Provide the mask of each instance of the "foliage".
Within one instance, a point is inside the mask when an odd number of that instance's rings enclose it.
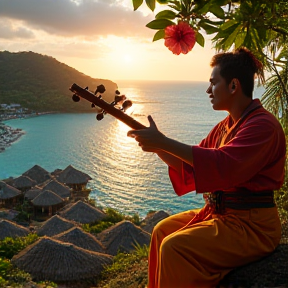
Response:
[[[0,52],[0,77],[1,81],[0,88],[0,103],[10,104],[13,103],[21,104],[22,107],[39,112],[48,112],[52,111],[69,112],[91,112],[91,105],[85,101],[80,101],[78,104],[72,101],[72,94],[69,88],[74,82],[83,87],[95,88],[100,84],[104,84],[107,89],[110,87],[114,89],[116,84],[108,80],[98,79],[91,78],[64,64],[51,57],[31,52],[26,52],[12,53],[5,51]]]
[[[0,258],[0,287],[6,287],[17,284],[23,284],[26,282],[31,280],[31,278],[29,274],[22,271],[12,265],[8,259],[6,259]]]
[[[28,236],[24,237],[19,237],[15,238],[7,237],[4,240],[0,241],[0,257],[11,259],[11,258],[29,245],[35,242],[38,238],[39,237],[35,234],[29,234]]]

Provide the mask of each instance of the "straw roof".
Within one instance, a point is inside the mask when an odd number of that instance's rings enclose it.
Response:
[[[97,237],[103,244],[106,249],[107,253],[111,255],[116,255],[119,250],[123,252],[130,252],[135,250],[135,245],[138,244],[141,246],[150,244],[150,234],[135,225],[129,221],[124,220],[105,230],[98,234]]]
[[[75,223],[74,223],[63,218],[58,215],[54,215],[54,216],[45,221],[41,226],[42,227],[37,228],[36,231],[39,236],[44,236],[44,235],[52,237],[53,236],[59,234],[72,228],[75,227]]]
[[[96,277],[102,272],[103,266],[112,264],[112,257],[108,255],[86,250],[69,243],[65,243],[48,237],[43,237],[23,250],[12,258],[11,262],[19,268],[31,274],[36,281],[47,280],[57,282],[68,282],[86,280]]]
[[[41,193],[32,200],[33,205],[38,206],[44,207],[47,206],[52,206],[57,205],[65,201],[59,196],[53,192],[49,190],[46,190]]]
[[[154,226],[160,221],[168,217],[169,215],[168,213],[162,210],[149,215],[142,221],[141,220],[140,226],[143,230],[149,233],[152,233]]]
[[[90,180],[92,179],[89,175],[80,171],[76,169],[71,165],[69,165],[61,172],[56,176],[59,181],[63,183],[70,184],[85,184]]]
[[[60,212],[60,215],[65,218],[71,220],[84,224],[93,223],[91,222],[99,221],[106,217],[106,214],[98,208],[94,207],[87,203],[80,200],[74,204],[70,206],[65,210]]]
[[[53,192],[62,198],[70,197],[70,188],[65,185],[61,183],[56,180],[51,180],[45,185],[44,185],[42,189],[45,190],[49,190]]]
[[[14,238],[19,237],[23,237],[28,235],[30,231],[26,228],[15,223],[15,222],[3,219],[0,219],[0,240],[2,240],[7,237],[11,237]]]
[[[34,165],[33,167],[22,174],[23,176],[27,176],[33,180],[38,184],[42,183],[49,179],[51,179],[51,177],[50,173],[43,168],[38,165]]]
[[[16,188],[9,185],[2,181],[0,181],[0,199],[8,199],[13,198],[17,196],[22,194],[20,190],[16,189]]]
[[[29,200],[33,200],[36,197],[41,193],[43,192],[41,188],[37,186],[34,187],[24,193],[24,197]]]
[[[25,189],[33,187],[35,184],[36,186],[36,181],[33,180],[27,176],[24,176],[22,175],[15,179],[14,179],[11,185],[18,189]]]
[[[84,231],[79,227],[74,227],[62,233],[54,236],[53,238],[60,241],[65,242],[71,243],[81,248],[92,251],[97,252],[104,253],[104,248],[102,244],[91,234]]]

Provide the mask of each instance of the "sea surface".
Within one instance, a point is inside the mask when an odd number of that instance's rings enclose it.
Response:
[[[26,134],[0,154],[0,179],[11,177],[18,177],[36,164],[51,172],[58,168],[63,169],[70,165],[90,175],[92,179],[87,185],[92,191],[89,196],[96,200],[97,205],[104,207],[111,207],[128,214],[138,213],[142,218],[151,210],[163,210],[172,214],[185,210],[201,207],[203,203],[202,195],[192,192],[179,198],[174,192],[167,173],[167,166],[155,154],[143,152],[132,138],[127,137],[127,132],[131,129],[108,114],[100,121],[95,120],[95,113],[85,113],[83,114],[52,114],[24,119],[7,120],[5,124],[15,128],[22,128]],[[120,92],[133,102],[133,106],[126,112],[144,125],[148,125],[147,116],[151,115],[156,123],[159,130],[169,137],[191,145],[199,143],[207,134],[211,128],[228,114],[223,111],[214,111],[211,106],[210,100],[206,91],[209,82],[178,82],[138,81],[117,81]],[[256,88],[253,98],[260,98],[264,88]]]

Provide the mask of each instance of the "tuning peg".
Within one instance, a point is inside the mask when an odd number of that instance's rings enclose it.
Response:
[[[91,108],[95,108],[95,104],[93,102],[91,105]]]
[[[96,119],[99,121],[103,119],[104,117],[104,113],[100,113],[96,115]]]
[[[77,94],[73,94],[72,98],[74,102],[79,102],[80,100],[80,98]]]
[[[87,87],[86,85],[85,90],[88,90],[88,86]]]
[[[124,112],[129,108],[132,106],[132,101],[131,100],[127,100],[123,102],[125,103],[122,104],[122,108],[124,111]]]
[[[97,86],[97,88],[95,92],[95,96],[98,92],[100,93],[104,93],[106,90],[105,86],[101,84],[102,85]]]
[[[120,91],[118,90],[116,90],[115,93],[116,95],[120,95]]]

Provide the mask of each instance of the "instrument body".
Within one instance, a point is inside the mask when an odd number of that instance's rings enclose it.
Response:
[[[91,92],[86,89],[85,89],[74,83],[69,89],[71,91],[76,95],[92,103],[101,108],[107,113],[113,116],[124,123],[131,128],[135,130],[138,130],[148,128],[142,124],[134,119],[130,116],[126,114],[121,110],[116,108],[112,105],[108,103],[99,96],[98,97]]]

